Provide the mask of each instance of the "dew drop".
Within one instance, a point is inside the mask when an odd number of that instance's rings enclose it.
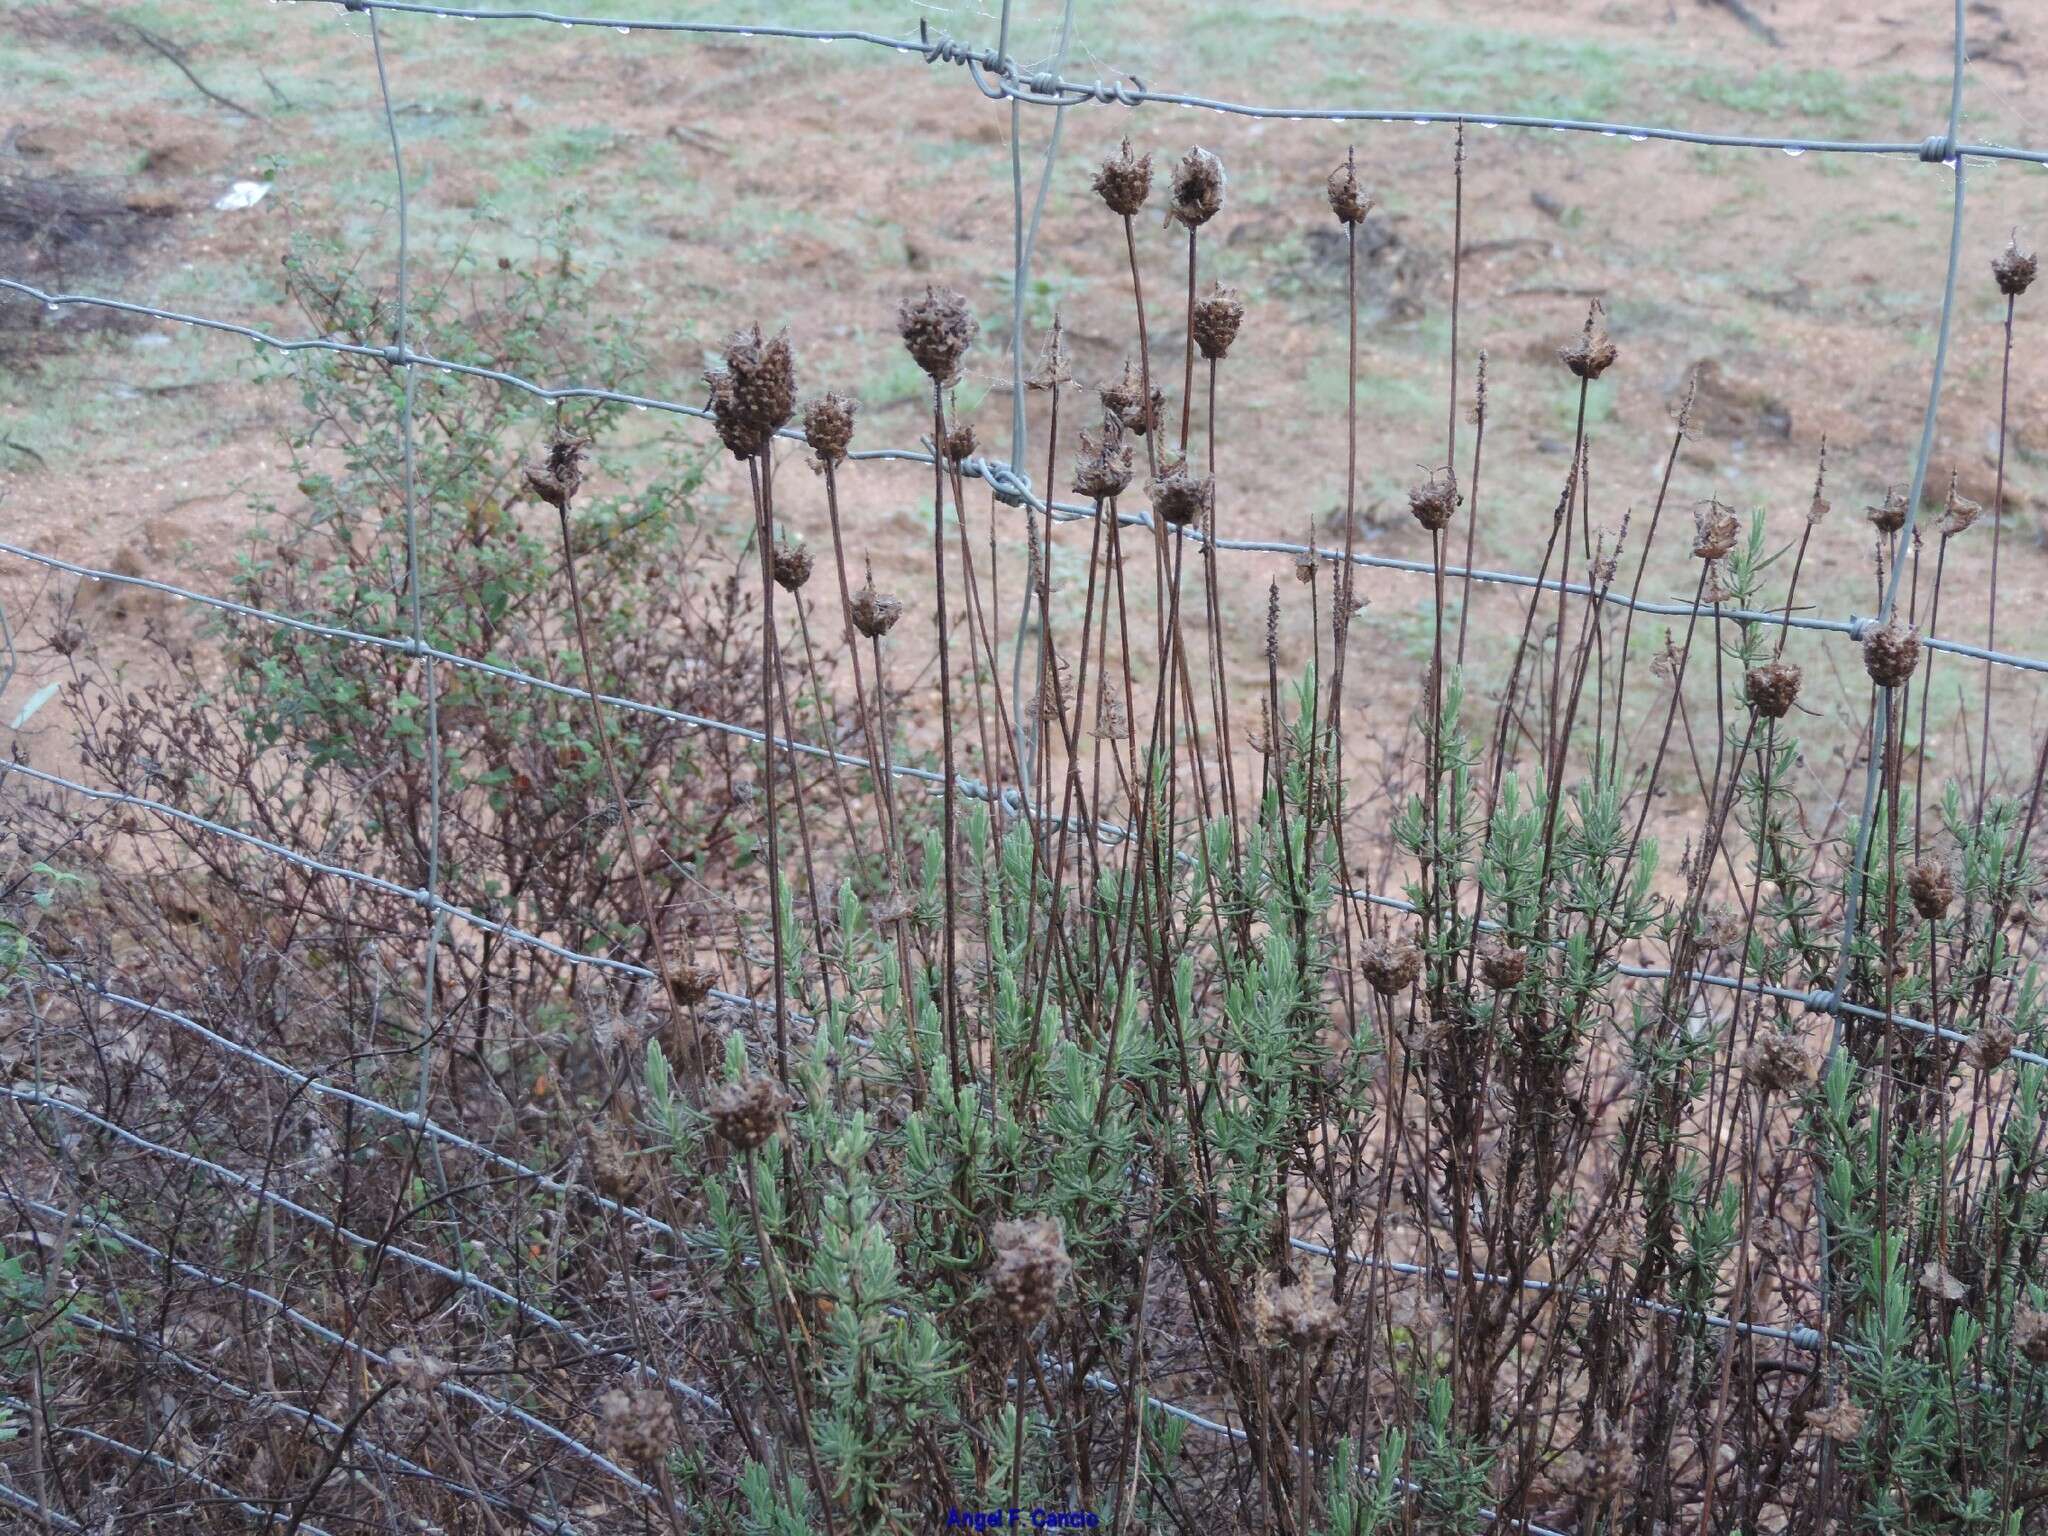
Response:
[[[1627,136],[1630,142],[1641,143],[1648,141],[1648,135],[1640,134],[1631,134]]]
[[[1792,146],[1785,146],[1782,151],[1786,156],[1794,158],[1802,156],[1805,152],[1803,148]]]

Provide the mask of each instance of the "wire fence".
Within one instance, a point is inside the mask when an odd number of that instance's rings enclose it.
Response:
[[[243,620],[412,658],[421,674],[431,798],[424,867],[417,887],[333,862],[151,797],[89,784],[18,761],[0,762],[0,774],[159,817],[298,867],[417,905],[426,919],[421,1018],[437,1018],[435,958],[450,920],[568,962],[652,982],[655,972],[612,955],[584,952],[443,899],[440,890],[442,767],[438,702],[441,667],[481,673],[519,686],[921,784],[935,794],[985,800],[1006,816],[1057,820],[1017,789],[863,756],[650,702],[587,690],[428,642],[421,604],[419,506],[412,411],[420,369],[486,381],[550,403],[577,400],[633,406],[707,422],[711,411],[690,403],[577,382],[551,384],[418,351],[410,343],[412,259],[410,185],[385,57],[382,17],[445,17],[493,23],[551,23],[628,37],[673,34],[864,45],[911,63],[958,66],[978,94],[1010,111],[1012,444],[1008,459],[978,454],[960,465],[1001,503],[1062,521],[1095,519],[1102,511],[1036,491],[1022,463],[1028,425],[1023,366],[1029,268],[1068,109],[1098,106],[1197,108],[1250,118],[1547,130],[1722,148],[1910,158],[1951,168],[1951,218],[1936,340],[1906,507],[1878,613],[1829,616],[1646,600],[1558,577],[1450,566],[1283,541],[1217,538],[1190,527],[1172,535],[1222,552],[1274,554],[1572,595],[1650,615],[1709,616],[1857,641],[1892,616],[1926,485],[1954,322],[1968,163],[1973,160],[2048,164],[2048,150],[1962,140],[1960,132],[1967,47],[1964,0],[1954,3],[1951,82],[1942,129],[1919,140],[1888,142],[1701,131],[1658,125],[1421,107],[1337,107],[1240,102],[1151,86],[1134,76],[1079,81],[1065,74],[1075,8],[1066,0],[1051,66],[1029,71],[1010,53],[1011,4],[1004,0],[993,45],[977,45],[921,25],[915,35],[424,4],[403,0],[302,0],[365,16],[396,195],[396,296],[388,345],[367,345],[321,336],[283,337],[229,318],[182,312],[104,294],[53,291],[0,273],[0,290],[49,307],[101,309],[233,336],[278,353],[319,352],[371,359],[394,371],[402,382],[404,557],[409,597],[401,633],[372,633],[261,608],[151,577],[91,567],[16,543],[0,542],[0,554],[29,565],[172,598]],[[552,1169],[532,1166],[429,1117],[431,1050],[422,1043],[416,1099],[409,1109],[349,1089],[236,1040],[198,1020],[46,960],[46,980],[73,993],[160,1022],[254,1069],[408,1131],[432,1148],[474,1157],[511,1180],[583,1201],[687,1247],[702,1238]],[[662,1372],[627,1345],[590,1335],[524,1297],[382,1236],[356,1232],[238,1170],[140,1134],[40,1086],[0,1088],[12,1103],[86,1125],[140,1153],[183,1167],[350,1246],[372,1251],[482,1297],[587,1352],[643,1370],[704,1414],[724,1412],[716,1395]],[[1832,986],[1804,992],[1698,971],[1688,981],[1782,999],[1834,1017],[1835,1052],[1844,1016],[1872,1019],[1961,1045],[1970,1037],[1927,1021],[1859,1005],[1840,995],[1863,917],[1862,885],[1894,698],[1879,689],[1869,724],[1871,743]],[[256,1305],[350,1356],[389,1370],[393,1360],[267,1293],[159,1250],[101,1213],[83,1219],[115,1247]],[[661,1505],[662,1491],[522,1405],[451,1378],[432,1388],[531,1432],[642,1500]],[[193,1485],[268,1525],[279,1513],[153,1451],[75,1428],[65,1431]],[[1813,1327],[1767,1325],[1625,1297],[1629,1305],[1814,1352],[1831,1342]],[[151,1352],[236,1397],[253,1395],[151,1336],[81,1315],[84,1326]],[[2048,672],[2048,660],[1933,634],[1925,647],[2022,673]],[[478,1486],[457,1491],[540,1531],[572,1532],[575,1521]],[[1028,200],[1019,121],[1027,107],[1055,114],[1034,197]],[[1211,1433],[1243,1439],[1245,1430],[1149,1395],[1150,1407]],[[68,1531],[82,1526],[0,1480],[0,1501]],[[402,1477],[440,1476],[358,1435],[359,1453]],[[933,464],[929,444],[852,451],[852,461]],[[264,1405],[345,1442],[349,1427],[270,1395]],[[1358,1257],[1404,1275],[1454,1280],[1456,1269]],[[13,630],[0,612],[0,689],[17,667]],[[1544,1280],[1475,1273],[1477,1283],[1548,1291]],[[772,1012],[774,1003],[717,989],[712,995],[733,1008]],[[1402,897],[1348,889],[1351,900],[1414,911]],[[1616,976],[1664,980],[1671,968],[1615,964]],[[81,1213],[27,1200],[31,1213],[70,1225]],[[1128,837],[1122,826],[1093,820],[1079,824],[1104,841]],[[1122,1395],[1129,1386],[1098,1372],[1087,1386]],[[2042,1054],[2015,1049],[2010,1061],[2048,1067]],[[1149,514],[1119,512],[1121,523],[1150,527]],[[1291,1239],[1300,1251],[1335,1256],[1307,1238]],[[1538,1536],[1559,1534],[1518,1519],[1507,1523]]]

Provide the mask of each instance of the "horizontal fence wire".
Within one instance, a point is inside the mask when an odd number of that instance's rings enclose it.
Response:
[[[282,352],[323,351],[486,380],[550,402],[579,399],[631,406],[711,422],[710,410],[686,402],[580,384],[548,386],[505,371],[456,362],[408,349],[376,347],[321,337],[284,338],[232,322],[99,295],[48,291],[0,276],[0,291],[12,291],[49,305],[104,308],[233,335]],[[1444,579],[1565,593],[1609,606],[1664,617],[1715,616],[1727,621],[1842,636],[1859,643],[1880,619],[1855,615],[1836,617],[1642,598],[1570,579],[1447,564],[1441,568]],[[414,648],[400,637],[363,634],[270,613],[143,578],[81,567],[15,544],[0,542],[0,553],[101,579],[148,587],[178,597],[310,631],[465,665],[465,659],[425,645]],[[1193,545],[1210,543],[1219,551],[1280,555],[1434,577],[1440,568],[1432,562],[1291,541],[1226,538],[1188,527],[1170,531]],[[978,454],[960,462],[963,474],[987,482],[999,501],[1036,510],[1062,522],[1092,520],[1103,513],[1094,505],[1042,497],[1032,491],[1028,477],[1006,462]],[[2048,658],[1998,651],[1948,637],[1922,636],[1923,647],[2022,671],[2048,672]],[[932,464],[929,447],[850,450],[849,461]],[[1118,509],[1122,525],[1151,528],[1150,512]],[[785,426],[775,435],[798,444],[808,442],[800,429]],[[543,684],[557,691],[571,691],[561,684]]]
[[[710,418],[706,408],[584,384],[551,388],[497,369],[449,361],[415,351],[407,345],[405,287],[408,268],[404,166],[376,23],[378,13],[459,18],[476,21],[548,23],[633,34],[679,33],[856,44],[889,51],[901,58],[962,66],[980,94],[1016,109],[1027,104],[1061,109],[1088,104],[1176,106],[1211,110],[1243,117],[1338,122],[1449,124],[1586,133],[1641,142],[1655,140],[1714,147],[1907,157],[1954,167],[1953,219],[1937,349],[1914,471],[1908,522],[1898,539],[1901,555],[1911,540],[1941,396],[1942,374],[1953,312],[1964,193],[1964,162],[1969,158],[2048,164],[2048,151],[1960,140],[1959,131],[1965,40],[1962,2],[1955,3],[1954,66],[1946,130],[1911,143],[1706,132],[1663,126],[1530,115],[1384,107],[1328,107],[1255,104],[1149,87],[1135,76],[1089,82],[1069,79],[1057,69],[1027,72],[1008,54],[1009,4],[1003,6],[1001,39],[995,49],[977,47],[921,26],[916,37],[896,37],[860,29],[813,29],[699,21],[577,16],[544,10],[441,6],[401,0],[305,0],[369,15],[385,123],[389,132],[399,193],[399,296],[393,345],[378,347],[326,338],[283,339],[251,326],[98,295],[50,292],[13,278],[0,277],[0,288],[54,308],[91,306],[234,335],[282,352],[314,351],[356,356],[402,370],[406,394],[405,467],[408,560],[414,572],[411,635],[406,638],[370,634],[268,611],[149,579],[96,570],[16,545],[0,543],[0,553],[95,580],[122,582],[254,620],[349,642],[374,645],[415,658],[430,681],[435,663],[474,670],[567,697],[589,700],[589,693],[490,662],[447,652],[426,643],[418,606],[417,539],[413,511],[411,404],[417,370],[424,368],[491,382],[548,401],[584,399],[643,407],[701,420]],[[145,810],[237,842],[315,873],[362,884],[427,908],[437,936],[442,918],[453,918],[578,965],[589,964],[651,981],[652,971],[612,957],[581,953],[442,900],[435,886],[439,838],[436,828],[425,887],[417,889],[365,872],[330,863],[247,832],[146,797],[95,788],[15,762],[0,766],[64,791]],[[316,1095],[335,1098],[400,1125],[436,1144],[483,1158],[504,1171],[548,1189],[590,1199],[602,1208],[688,1240],[651,1216],[505,1156],[432,1121],[424,1112],[428,1080],[423,1056],[419,1106],[410,1112],[333,1085],[247,1046],[241,1046],[180,1013],[96,985],[60,967],[46,966],[52,975],[111,1003],[174,1023],[251,1064],[283,1076]],[[1840,1049],[1840,1018],[1846,1014],[1886,1021],[1953,1043],[1968,1044],[1968,1035],[1848,1002],[1840,994],[1860,920],[1861,873],[1870,834],[1870,807],[1880,775],[1879,751],[1873,746],[1855,864],[1850,871],[1842,939],[1833,986],[1803,992],[1736,978],[1692,972],[1689,981],[1774,997],[1836,1016],[1836,1049]],[[1566,580],[1508,572],[1443,568],[1441,574],[1454,579],[1563,592],[1641,612],[1679,617],[1700,613],[1728,620],[1843,636],[1859,641],[1891,608],[1903,560],[1895,559],[1880,618],[1838,618],[1635,599]],[[137,1149],[182,1164],[308,1221],[355,1246],[378,1246],[377,1241],[351,1231],[226,1167],[144,1138],[65,1099],[37,1091],[0,1087],[0,1097],[79,1118]],[[651,1365],[588,1339],[571,1325],[477,1277],[393,1244],[384,1248],[401,1263],[420,1268],[517,1311],[520,1316],[591,1351],[652,1372]],[[824,746],[779,738],[748,726],[691,715],[635,700],[598,694],[598,704],[656,714],[692,728],[726,733],[782,750],[825,758],[836,766],[877,772],[868,761]],[[987,482],[996,499],[1012,506],[1026,506],[1062,521],[1098,517],[1104,509],[1033,495],[1027,473],[1001,460],[978,456],[961,465],[964,472]],[[365,1346],[328,1331],[275,1298],[175,1260],[97,1217],[100,1226],[124,1245],[265,1304],[295,1323],[368,1360],[388,1365]],[[661,1498],[655,1490],[595,1451],[503,1400],[489,1399],[458,1383],[445,1381],[441,1386],[515,1418],[646,1497]],[[1826,1343],[1818,1329],[1778,1328],[1624,1297],[1647,1310],[1696,1320],[1711,1327],[1773,1339],[1810,1352]],[[950,792],[993,802],[1010,814],[1039,815],[1021,795],[909,765],[891,765],[888,771]],[[2023,671],[2048,672],[2048,661],[1939,637],[1923,639],[1928,648]],[[1339,561],[1347,558],[1339,551],[1289,542],[1214,538],[1217,550]],[[0,1500],[68,1530],[78,1524],[0,1482]],[[1148,1397],[1148,1405],[1198,1427],[1242,1439],[1244,1433],[1175,1404]],[[1348,558],[1363,567],[1436,575],[1440,568],[1426,562],[1355,553]],[[854,460],[932,463],[930,449],[883,448],[852,452]],[[1458,1280],[1458,1271],[1386,1260],[1360,1260],[1410,1275]],[[723,1412],[715,1398],[673,1378],[665,1378],[669,1389],[710,1411]],[[1474,1272],[1473,1282],[1548,1291],[1548,1282]],[[83,1430],[58,1431],[89,1436],[117,1452],[158,1462],[153,1453]],[[1670,978],[1670,968],[1615,964],[1615,974],[1644,978]],[[1347,890],[1351,898],[1411,912],[1414,906],[1396,897]],[[1890,727],[1890,696],[1885,694],[1873,719],[1874,742]],[[720,991],[712,994],[730,1004],[758,1010],[774,1007],[760,1000]],[[203,1486],[250,1512],[265,1513],[228,1490],[198,1478]],[[1560,1536],[1525,1520],[1499,1517],[1502,1523],[1537,1536]],[[1122,829],[1090,821],[1082,829],[1099,837],[1125,835]],[[1019,227],[1014,279],[1020,285],[1027,244]],[[1332,1251],[1305,1239],[1291,1239],[1297,1250],[1334,1257]],[[1122,1392],[1115,1382],[1098,1374],[1087,1379],[1090,1388]],[[1150,526],[1148,514],[1116,511],[1120,522]],[[2048,1062],[2035,1052],[2015,1051],[2011,1059],[2039,1066]],[[1022,401],[1018,401],[1013,445],[1023,439]],[[14,657],[11,629],[4,632],[9,677]],[[483,1490],[464,1490],[501,1508],[503,1501]],[[434,1006],[430,971],[425,1002],[430,1015]],[[1575,1299],[1598,1299],[1601,1293],[1573,1290]],[[434,797],[439,800],[439,754],[436,750]],[[780,435],[801,441],[801,433],[787,429]],[[330,1434],[338,1429],[328,1421],[317,1425]],[[1021,355],[1022,334],[1011,339]],[[1022,220],[1021,182],[1016,209]],[[1423,1491],[1403,1482],[1402,1492]],[[27,1202],[51,1215],[55,1209]],[[560,1522],[542,1528],[567,1530]]]

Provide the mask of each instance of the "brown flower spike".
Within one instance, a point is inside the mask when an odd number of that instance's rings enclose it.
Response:
[[[1148,199],[1151,186],[1151,157],[1149,153],[1134,158],[1129,140],[1125,138],[1118,153],[1104,160],[1093,181],[1093,188],[1111,210],[1126,218],[1135,215]]]
[[[944,385],[955,381],[962,358],[977,334],[978,326],[963,296],[950,289],[941,289],[928,285],[923,295],[902,300],[898,316],[899,333],[915,362],[936,384]]]
[[[1773,660],[1751,669],[1744,677],[1745,699],[1760,717],[1779,720],[1789,713],[1797,699],[1802,681],[1802,670],[1795,664],[1781,660]]]
[[[1574,376],[1589,381],[1597,380],[1617,359],[1618,351],[1606,330],[1603,305],[1597,299],[1591,302],[1581,336],[1559,353],[1560,359]]]
[[[1171,186],[1171,198],[1167,216],[1168,224],[1178,223],[1191,231],[1211,220],[1221,210],[1225,186],[1225,176],[1220,160],[1213,154],[1199,147],[1193,147],[1176,165]]]
[[[2030,287],[2037,274],[2037,259],[2034,253],[2022,251],[2018,246],[2016,231],[2011,238],[2007,249],[1994,259],[1991,266],[2000,293],[2012,299],[2020,296]]]
[[[1346,161],[1331,172],[1327,182],[1326,193],[1332,211],[1340,223],[1347,226],[1356,226],[1363,223],[1374,206],[1373,199],[1363,193],[1356,172],[1354,151],[1347,151]]]
[[[764,342],[758,325],[734,332],[726,342],[723,366],[706,371],[705,380],[711,391],[711,409],[720,438],[737,459],[758,457],[796,411],[796,378],[792,351],[786,332]]]
[[[1204,359],[1219,360],[1226,356],[1237,335],[1246,311],[1237,288],[1213,282],[1211,292],[1197,301],[1193,311],[1192,328],[1196,345]]]
[[[1359,963],[1362,974],[1375,991],[1384,997],[1392,997],[1406,990],[1419,978],[1422,967],[1422,953],[1411,939],[1380,938],[1370,941],[1364,946]]]
[[[1903,624],[1895,617],[1884,625],[1872,627],[1865,636],[1863,644],[1865,669],[1873,681],[1881,688],[1898,688],[1909,680],[1917,668],[1921,645],[1916,628]]]
[[[858,404],[856,400],[832,392],[807,404],[803,418],[805,436],[820,469],[844,462],[853,436]]]
[[[759,1149],[780,1127],[789,1100],[771,1078],[749,1077],[737,1082],[724,1084],[711,1094],[707,1102],[707,1111],[718,1136],[739,1151]]]
[[[1019,1328],[1030,1328],[1047,1316],[1072,1268],[1059,1223],[1049,1218],[1033,1218],[1019,1221],[998,1223],[991,1234],[996,1254],[990,1277],[990,1287],[1006,1317]]]

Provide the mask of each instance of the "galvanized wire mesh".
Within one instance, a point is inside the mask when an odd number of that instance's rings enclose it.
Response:
[[[1021,463],[1028,425],[1023,365],[1027,279],[1067,110],[1086,107],[1185,107],[1254,118],[1541,129],[1722,148],[1910,158],[1951,167],[1951,221],[1936,340],[1906,506],[1879,612],[1870,616],[1717,609],[1718,617],[1856,641],[1890,617],[1912,546],[1936,431],[1955,309],[1969,160],[2048,164],[2048,150],[1964,141],[1960,136],[1967,44],[1964,0],[1954,0],[1951,82],[1942,129],[1916,141],[1862,141],[1422,107],[1337,107],[1240,102],[1150,86],[1131,76],[1083,81],[1064,74],[1075,9],[1067,0],[1051,67],[1028,73],[1010,52],[1011,5],[1005,0],[992,47],[919,28],[915,35],[424,4],[406,0],[305,0],[365,15],[396,194],[396,297],[388,346],[279,335],[229,318],[183,312],[103,294],[51,291],[0,273],[0,290],[56,309],[84,306],[236,336],[278,353],[325,352],[374,359],[397,373],[402,387],[404,554],[409,597],[402,634],[376,634],[283,614],[147,576],[90,567],[15,543],[0,542],[0,554],[47,569],[149,592],[332,642],[374,646],[417,662],[425,706],[426,758],[433,766],[425,863],[418,887],[338,864],[150,797],[91,785],[17,761],[0,763],[0,773],[185,825],[331,879],[357,884],[418,905],[426,922],[421,1017],[437,1018],[435,957],[449,919],[578,965],[654,981],[654,972],[611,955],[581,952],[444,900],[440,893],[441,801],[438,668],[468,669],[558,696],[591,701],[584,689],[428,643],[423,621],[412,407],[419,369],[489,381],[548,402],[583,400],[631,405],[701,421],[711,413],[698,405],[577,382],[552,384],[420,352],[409,344],[412,263],[409,186],[380,25],[383,16],[450,17],[502,24],[547,23],[625,35],[668,33],[867,45],[911,63],[958,66],[977,93],[1008,108],[1011,127],[1012,420],[1010,457],[974,456],[960,466],[1003,503],[1063,521],[1097,517],[1099,509],[1035,491]],[[419,1139],[444,1193],[439,1154],[457,1151],[533,1189],[585,1201],[688,1246],[694,1239],[651,1214],[477,1142],[432,1120],[432,1029],[421,1043],[416,1099],[409,1110],[354,1091],[235,1040],[186,1015],[45,961],[44,982],[156,1021],[307,1092],[395,1124]],[[12,1102],[86,1124],[137,1151],[186,1167],[351,1246],[373,1250],[496,1303],[592,1352],[653,1372],[645,1359],[599,1340],[468,1270],[460,1242],[453,1267],[378,1235],[354,1232],[238,1171],[145,1136],[42,1088],[0,1088]],[[1832,987],[1802,993],[1740,977],[1693,974],[1696,983],[1771,996],[1834,1015],[1837,1051],[1845,1015],[1875,1019],[1956,1043],[1968,1037],[1935,1024],[1854,1004],[1840,994],[1862,918],[1862,882],[1892,720],[1893,692],[1878,689],[1870,724],[1871,744]],[[597,704],[920,783],[937,793],[991,801],[1006,815],[1052,819],[1019,792],[906,764],[876,765],[858,755],[637,699],[599,694]],[[232,1292],[347,1353],[388,1368],[392,1362],[276,1298],[157,1250],[101,1212],[84,1218],[107,1242],[203,1284]],[[435,1389],[511,1419],[642,1499],[659,1503],[660,1490],[517,1403],[453,1379]],[[1652,615],[1687,616],[1703,611],[1522,572],[1442,567],[1444,577],[1566,593]],[[1217,551],[1290,555],[1413,574],[1440,574],[1434,564],[1283,541],[1214,538]],[[153,1467],[267,1522],[274,1517],[225,1486],[150,1451],[81,1429],[70,1432]],[[1027,107],[1053,111],[1055,121],[1033,196],[1028,201],[1019,124]],[[2048,660],[1936,635],[1922,640],[1930,648],[2020,672],[2048,672]],[[1816,1329],[1751,1323],[1707,1313],[1696,1321],[1812,1351],[1827,1343]],[[485,1488],[464,1493],[541,1531],[572,1531],[573,1522]],[[206,1367],[145,1336],[88,1318],[85,1326],[157,1351],[176,1369],[209,1377]],[[81,1527],[0,1480],[0,1501],[68,1530]],[[1242,1438],[1243,1430],[1154,1397],[1150,1406],[1209,1432]],[[925,446],[855,450],[852,461],[932,463]],[[664,1376],[668,1389],[710,1415],[722,1412],[716,1397],[690,1382]],[[12,630],[0,611],[0,688],[17,665]],[[365,1440],[360,1450],[407,1475],[435,1475]],[[333,1436],[344,1427],[295,1405],[270,1404]],[[1456,1278],[1456,1271],[1357,1257],[1408,1274]],[[1350,899],[1412,911],[1402,898],[1352,889]],[[1479,1282],[1546,1290],[1547,1281],[1480,1274]],[[1669,967],[1618,965],[1619,975],[1669,978]],[[73,1222],[80,1213],[30,1202],[39,1217]],[[716,991],[730,1006],[768,1010],[763,1000]],[[1121,840],[1126,829],[1097,821],[1092,835]],[[2016,1049],[2010,1060],[2048,1066],[2043,1055]],[[1120,1393],[1113,1377],[1096,1375],[1089,1387]],[[1120,513],[1122,522],[1150,526],[1146,513]],[[1326,1256],[1330,1250],[1298,1237],[1294,1246]],[[1536,1536],[1558,1536],[1533,1523],[1514,1522]],[[1182,528],[1174,535],[1195,542],[1209,535]]]

